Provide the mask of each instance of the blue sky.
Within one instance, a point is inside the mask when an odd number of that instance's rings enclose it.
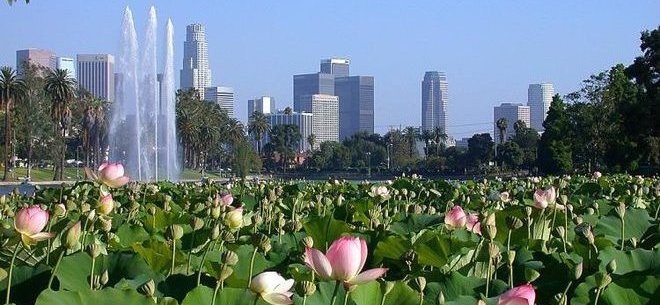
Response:
[[[376,1],[134,1],[32,0],[30,4],[18,3],[10,7],[3,2],[0,6],[0,28],[5,30],[0,41],[0,65],[15,65],[15,50],[26,48],[48,48],[63,56],[74,56],[78,53],[117,53],[120,23],[126,4],[132,8],[139,36],[143,34],[149,6],[155,5],[158,12],[160,39],[163,39],[165,21],[171,16],[175,27],[176,70],[180,69],[185,25],[196,22],[206,24],[213,84],[235,87],[236,97],[235,112],[242,121],[247,117],[247,99],[263,95],[276,97],[278,109],[292,104],[292,74],[317,72],[320,59],[335,56],[350,57],[352,75],[371,75],[375,77],[376,130],[382,133],[391,126],[420,125],[421,81],[425,71],[438,70],[447,72],[449,87],[449,134],[458,138],[492,130],[492,107],[502,102],[526,102],[528,83],[551,81],[558,92],[564,94],[578,89],[582,80],[617,63],[630,63],[639,53],[639,31],[660,25],[660,1]]]

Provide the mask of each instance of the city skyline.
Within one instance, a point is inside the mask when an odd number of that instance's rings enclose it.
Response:
[[[217,84],[230,84],[236,91],[234,109],[239,119],[246,121],[245,104],[248,99],[264,95],[273,96],[282,108],[293,103],[291,75],[307,71],[322,58],[342,56],[358,64],[351,68],[354,75],[374,75],[380,85],[376,93],[375,132],[383,133],[391,126],[419,126],[421,101],[419,80],[424,71],[439,70],[451,75],[452,91],[449,109],[448,133],[459,139],[477,132],[491,131],[492,107],[503,101],[525,102],[528,83],[552,82],[557,92],[565,94],[578,89],[582,80],[617,63],[628,64],[638,54],[639,31],[657,26],[657,19],[652,12],[660,9],[660,3],[649,1],[636,2],[626,6],[601,1],[537,3],[533,4],[508,2],[469,4],[421,2],[412,4],[375,5],[370,1],[340,5],[304,3],[274,5],[267,3],[202,4],[211,7],[205,10],[156,1],[155,5],[161,16],[171,16],[175,24],[176,63],[181,63],[186,24],[205,23],[208,34],[210,64]],[[126,3],[100,8],[93,4],[80,1],[64,1],[60,3],[31,2],[28,6],[20,3],[5,8],[6,16],[0,23],[9,22],[21,28],[22,35],[10,35],[0,51],[0,65],[14,65],[15,50],[31,48],[49,49],[59,56],[70,57],[86,53],[117,53],[118,29],[105,24],[117,24]],[[355,20],[348,25],[327,20],[318,27],[300,27],[311,20],[324,20],[324,15]],[[249,11],[257,22],[237,27],[239,16]],[[148,4],[133,5],[137,15],[146,15]],[[86,38],[84,45],[68,39],[72,34]],[[47,28],[35,26],[35,20],[57,24]],[[81,19],[82,13],[95,15],[94,20]],[[369,10],[369,16],[363,20],[352,17],[364,15]],[[402,22],[388,23],[395,15]],[[262,31],[266,23],[272,31]],[[65,10],[73,6],[79,10]],[[563,18],[549,18],[559,14]],[[375,33],[389,33],[383,37]]]

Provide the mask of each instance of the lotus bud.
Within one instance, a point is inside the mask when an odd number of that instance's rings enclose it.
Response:
[[[425,278],[426,277],[420,276],[414,279],[415,288],[417,288],[417,289],[420,293],[423,292],[426,286],[427,282]]]
[[[499,247],[495,244],[491,242],[491,243],[488,244],[488,249],[489,257],[492,259],[496,257],[500,252]]]
[[[566,204],[566,207],[568,211],[572,213],[574,208],[572,204],[568,203],[570,204]]]
[[[445,303],[445,297],[442,291],[440,291],[438,295],[438,300],[437,298],[438,304],[439,305],[444,305]]]
[[[610,273],[610,274],[615,272],[617,268],[616,260],[614,259],[608,263],[606,267],[607,272]]]
[[[96,216],[96,211],[94,210],[90,210],[87,215],[87,221],[90,222],[94,221],[94,220]]]
[[[579,225],[583,223],[583,218],[580,216],[576,216],[573,220],[574,224]]]
[[[612,279],[609,274],[608,274],[604,272],[599,272],[595,274],[595,280],[597,285],[599,289],[603,289],[608,285],[611,283]]]
[[[427,210],[427,213],[432,215],[435,214],[437,213],[435,212],[437,212],[435,207],[431,206],[429,206]]]
[[[112,227],[112,218],[107,217],[102,215],[103,216],[99,217],[99,221],[102,231],[106,232],[106,233],[111,231]]]
[[[636,237],[631,237],[630,240],[633,247],[634,248],[638,247],[637,246],[638,241],[637,241]]]
[[[409,191],[409,198],[413,199],[417,197],[417,195],[415,191]]]
[[[566,205],[568,201],[568,196],[566,195],[561,195],[559,196],[560,202],[561,204]]]
[[[537,279],[540,275],[540,274],[537,270],[529,268],[526,268],[525,271],[525,278],[527,282],[532,282]]]
[[[76,249],[80,245],[80,241],[79,241],[81,234],[81,225],[80,221],[78,221],[68,230],[65,241],[65,246],[67,249],[72,250]]]
[[[527,206],[526,205],[525,210],[527,217],[531,217],[533,211],[532,207]]]
[[[521,228],[523,226],[523,222],[518,218],[514,216],[507,216],[506,219],[507,227],[511,230],[513,230]]]
[[[109,275],[107,270],[106,270],[101,274],[100,278],[99,283],[100,281],[101,286],[103,286],[107,284],[109,280]]]
[[[170,225],[167,230],[167,234],[169,239],[172,240],[180,240],[183,235],[183,229],[180,225],[176,224],[172,225]]]
[[[156,291],[155,284],[153,280],[154,279],[151,279],[137,288],[138,292],[144,295],[149,297],[153,297],[154,296]]]
[[[307,281],[300,281],[296,283],[295,289],[297,293],[301,296],[310,296],[314,294],[316,290],[316,286],[313,282]]]
[[[204,222],[201,218],[197,217],[194,217],[191,222],[191,226],[193,230],[193,231],[197,231],[204,227]]]
[[[497,231],[497,229],[495,217],[495,213],[491,213],[486,217],[485,221],[486,222],[481,225],[481,231],[484,237],[485,237],[491,240],[495,239]]]
[[[562,226],[557,226],[559,227],[555,228],[555,231],[557,235],[557,237],[562,238],[563,238],[563,237],[565,233],[565,228]]]
[[[586,209],[586,214],[589,215],[593,215],[595,212],[594,208],[590,207]]]
[[[583,270],[583,262],[580,262],[574,266],[573,273],[573,280],[576,280],[580,278],[582,274]]]
[[[211,208],[211,213],[210,213],[212,218],[214,219],[218,219],[220,216],[222,211],[222,207],[220,206],[216,206]]]
[[[232,266],[237,264],[239,259],[238,255],[233,251],[229,250],[226,250],[222,255],[222,257],[221,258],[223,263],[227,265]]]
[[[56,204],[54,208],[53,215],[56,217],[63,217],[66,213],[66,209],[65,205],[60,203],[61,204]]]
[[[313,238],[311,236],[307,236],[302,239],[302,243],[305,248],[313,248],[314,242],[313,243]]]
[[[96,244],[91,244],[88,249],[88,251],[90,255],[92,258],[96,258],[100,255],[102,250],[100,245]]]
[[[218,275],[218,279],[219,281],[223,281],[230,277],[233,272],[234,271],[232,267],[223,264]]]
[[[509,265],[513,265],[514,260],[515,262],[516,252],[512,250],[509,250],[507,253],[507,257],[508,263]]]
[[[217,240],[219,238],[220,234],[219,225],[216,224],[212,229],[211,231],[210,238],[212,240]]]

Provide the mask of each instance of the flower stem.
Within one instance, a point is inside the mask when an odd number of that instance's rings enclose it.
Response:
[[[12,278],[15,260],[18,253],[20,249],[21,243],[19,242],[16,246],[13,253],[10,265],[8,276],[7,288],[6,295],[5,305],[9,304],[12,281]]]
[[[485,295],[487,298],[489,293],[490,275],[492,262],[492,258],[489,258],[488,260],[488,264],[486,278],[486,288]]]
[[[215,287],[212,300],[211,305],[215,305],[218,291],[220,287],[220,282],[219,280],[216,284],[216,287]]]
[[[93,282],[94,276],[95,264],[96,258],[94,257],[92,257],[91,265],[90,276],[89,285],[90,283],[90,289],[93,289]]]
[[[66,250],[63,249],[59,256],[55,266],[54,267],[52,271],[51,275],[49,279],[48,285],[48,289],[51,289],[53,280],[58,269],[61,261],[63,257]]]
[[[620,218],[621,224],[621,249],[619,250],[623,251],[624,250],[625,242],[625,225],[624,218],[622,217]]]
[[[202,259],[200,263],[199,268],[197,275],[197,286],[199,286],[201,277],[202,269],[204,265],[206,257],[207,257],[209,251],[213,249],[211,248],[214,248],[217,242],[217,240],[216,240],[211,243],[210,241],[209,244],[205,250],[204,255],[203,253]]]
[[[562,305],[566,303],[567,303],[568,299],[567,298],[567,294],[569,289],[573,282],[571,281],[570,281],[565,289],[563,294],[560,300],[559,304]]]
[[[336,281],[335,287],[333,293],[331,300],[331,301],[330,305],[334,305],[337,295],[340,283],[340,281]]]
[[[247,287],[249,288],[250,284],[251,284],[253,272],[254,262],[258,249],[256,246],[255,249],[253,251],[250,262],[249,274],[249,278]]]
[[[303,300],[302,305],[306,305],[307,295],[303,295]]]
[[[192,252],[194,244],[195,239],[196,231],[193,231],[190,246],[190,250],[188,254],[188,259],[187,263],[186,274],[188,274],[190,273],[190,269],[192,256]]]
[[[599,297],[601,293],[602,289],[600,288],[598,288],[596,294],[595,298],[594,305],[597,305],[598,303]]]
[[[172,260],[171,264],[170,275],[174,274],[175,265],[176,251],[176,239],[173,239],[172,242]]]

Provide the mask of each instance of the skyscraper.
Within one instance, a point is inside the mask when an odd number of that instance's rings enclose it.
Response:
[[[553,95],[555,94],[553,84],[549,83],[542,83],[538,84],[530,84],[528,88],[528,105],[530,109],[530,115],[531,125],[527,125],[539,132],[544,131],[543,124],[549,110]]]
[[[70,77],[77,79],[75,62],[73,58],[63,57],[53,57],[52,59],[53,61],[52,66],[57,69],[61,69],[67,71]]]
[[[79,87],[88,91],[94,96],[110,102],[114,102],[115,87],[114,56],[110,54],[77,54],[77,75]]]
[[[275,113],[275,98],[268,96],[261,96],[263,97],[248,100],[248,120],[255,111],[265,114]]]
[[[268,114],[270,125],[271,128],[278,125],[282,125],[289,124],[298,126],[301,137],[298,146],[298,151],[302,152],[310,149],[309,144],[307,140],[312,133],[313,125],[313,115],[310,113],[305,113],[293,112],[289,114],[282,111],[278,111],[280,112]],[[264,143],[268,143],[270,139],[268,137],[268,133],[265,136],[266,139]]]
[[[339,99],[337,96],[320,94],[315,94],[310,97],[310,102],[313,118],[312,122],[313,122],[312,132],[316,138],[315,146],[327,141],[339,141]]]
[[[184,89],[189,88],[196,88],[199,92],[201,98],[204,98],[205,88],[211,86],[211,71],[209,67],[207,44],[204,25],[200,24],[191,24],[186,27],[186,41],[184,41],[183,67],[180,72],[180,87]]]
[[[335,93],[339,98],[339,136],[340,140],[347,138],[358,132],[374,133],[374,78],[371,76],[347,76],[345,77],[339,77],[335,78]]]
[[[518,120],[524,121],[527,127],[530,123],[530,107],[519,103],[503,103],[499,106],[494,106],[493,129],[493,133],[496,144],[500,144],[500,131],[497,126],[497,121],[501,118],[505,118],[507,122],[507,126],[504,135],[504,140],[510,139],[515,134],[514,125]]]
[[[45,68],[54,68],[52,59],[55,55],[52,51],[44,49],[26,49],[22,50],[16,50],[16,69],[18,74],[22,74],[23,68],[24,63],[27,62],[41,66]]]
[[[320,68],[320,72],[322,73],[335,75],[335,77],[342,77],[349,76],[349,70],[350,60],[343,58],[331,58],[329,59],[325,59],[321,61]]]
[[[220,107],[226,111],[229,117],[234,117],[234,91],[232,87],[222,87],[218,86],[216,87],[206,87],[204,91],[204,99],[208,101],[217,103]]]
[[[446,76],[444,72],[430,71],[425,73],[422,83],[422,130],[432,130],[438,127],[444,132],[447,133],[447,116],[448,92],[448,84]]]
[[[325,73],[315,73],[311,74],[294,75],[293,79],[294,81],[293,95],[294,101],[294,111],[301,112],[312,112],[311,105],[311,96],[316,94],[335,95],[335,79],[334,75]]]

